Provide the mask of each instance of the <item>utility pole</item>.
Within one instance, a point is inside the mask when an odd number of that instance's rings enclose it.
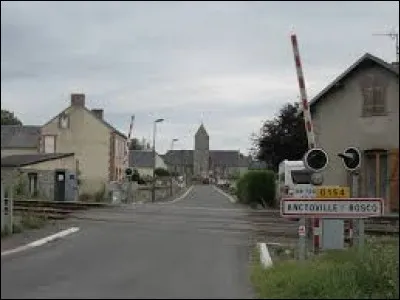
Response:
[[[399,60],[399,34],[393,31],[391,32],[385,33],[381,33],[373,34],[373,36],[385,36],[389,37],[393,40],[395,41],[396,57],[396,61],[398,64]]]
[[[156,198],[155,196],[156,180],[155,172],[156,166],[156,127],[157,123],[163,122],[164,120],[163,118],[159,118],[154,121],[153,128],[153,171],[152,190],[152,202],[155,202]]]
[[[173,184],[172,173],[172,169],[170,172],[170,194],[172,197],[173,193]],[[173,153],[174,143],[179,140],[177,138],[173,138],[175,139],[172,139],[171,144],[171,155],[173,155],[172,151]]]

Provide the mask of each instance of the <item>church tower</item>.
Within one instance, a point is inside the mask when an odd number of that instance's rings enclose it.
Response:
[[[198,130],[195,135],[194,150],[193,160],[194,176],[208,176],[209,170],[209,136],[203,124],[201,124]]]

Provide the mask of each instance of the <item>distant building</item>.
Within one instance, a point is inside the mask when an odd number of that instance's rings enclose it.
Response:
[[[9,125],[8,125],[1,125],[1,157],[12,155],[23,154],[30,154],[39,152],[40,131],[40,126]]]
[[[154,159],[152,150],[129,150],[129,166],[136,168],[141,176],[146,177],[153,177],[153,163]],[[156,168],[160,168],[167,169],[167,166],[164,161],[162,157],[156,153]]]
[[[232,176],[237,176],[247,171],[251,162],[251,158],[241,154],[239,150],[209,150],[209,136],[203,124],[201,124],[194,138],[194,150],[169,150],[163,157],[169,171],[178,173],[184,175],[197,177],[208,176],[212,176],[216,178],[228,178]]]

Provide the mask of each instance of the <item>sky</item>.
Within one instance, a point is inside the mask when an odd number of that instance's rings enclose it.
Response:
[[[26,125],[42,125],[70,105],[70,93],[85,93],[87,108],[104,108],[104,118],[119,130],[127,134],[131,115],[135,114],[134,137],[152,139],[153,121],[158,118],[166,119],[157,126],[156,150],[164,154],[171,146],[171,140],[177,138],[173,149],[193,149],[194,135],[202,121],[210,136],[210,148],[216,150],[239,150],[246,154],[251,147],[251,134],[259,132],[263,122],[274,117],[285,103],[297,101],[299,93],[290,39],[290,33],[296,33],[298,39],[308,95],[310,99],[367,51],[389,62],[395,61],[395,42],[388,37],[372,35],[399,30],[399,1],[343,2],[283,2],[279,1],[241,2],[186,2],[182,1],[160,2],[33,2],[1,1],[1,108],[13,111]]]

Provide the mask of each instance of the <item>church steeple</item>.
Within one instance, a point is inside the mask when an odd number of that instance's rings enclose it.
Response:
[[[196,136],[200,136],[209,137],[209,136],[206,129],[205,128],[204,124],[202,122],[196,133]]]
[[[195,135],[194,155],[193,157],[194,175],[199,176],[207,176],[209,169],[209,136],[207,132],[203,123],[202,122]]]

